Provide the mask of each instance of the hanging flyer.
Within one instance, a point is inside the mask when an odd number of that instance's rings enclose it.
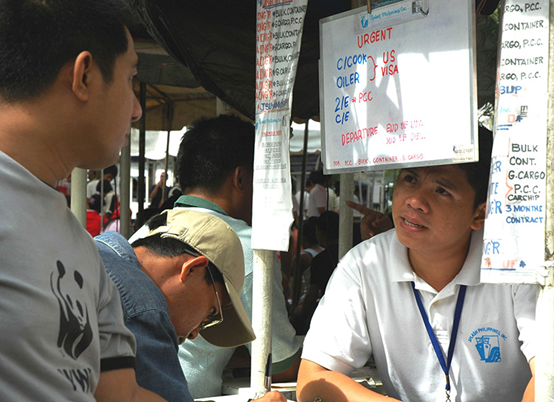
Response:
[[[303,24],[307,7],[307,0],[258,0],[257,10],[256,85],[256,138],[255,142],[252,249],[288,250],[291,226],[293,222],[292,207],[292,191],[290,171],[290,155],[289,148],[292,96],[301,44]]]
[[[536,283],[536,271],[544,266],[545,248],[546,166],[548,53],[549,49],[549,4],[547,0],[528,2],[513,0],[506,0],[502,9],[500,46],[496,93],[495,133],[485,227],[481,274],[481,281],[488,283]]]
[[[477,122],[475,67],[474,5],[471,0],[446,1],[442,0],[385,1],[370,13],[363,7],[323,19],[320,23],[321,50],[320,75],[320,99],[323,164],[326,173],[338,173],[469,162],[476,160],[478,156],[476,136]]]

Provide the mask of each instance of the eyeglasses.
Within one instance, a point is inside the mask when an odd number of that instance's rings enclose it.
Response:
[[[223,312],[219,296],[216,288],[214,279],[209,265],[205,268],[208,270],[216,297],[219,309],[219,314],[217,314],[213,317],[208,316],[201,324],[200,331],[204,330],[208,328],[219,324],[223,322]]]

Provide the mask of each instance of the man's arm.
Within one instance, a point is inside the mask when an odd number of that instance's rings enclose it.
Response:
[[[535,400],[535,367],[534,356],[529,362],[530,368],[532,373],[532,377],[529,382],[524,394],[522,401],[523,402],[534,402]]]
[[[340,373],[331,371],[313,362],[303,359],[300,367],[297,386],[297,394],[299,402],[314,402],[317,396],[324,402],[330,401],[335,402],[362,401],[393,401],[395,400],[369,390],[349,377]]]
[[[178,356],[175,350],[174,328],[167,314],[153,308],[127,319],[124,324],[134,333],[137,344],[135,379],[143,387],[169,400],[179,400],[188,401],[192,400],[183,371],[179,362]]]
[[[135,377],[135,371],[130,368],[122,369],[106,371],[102,371],[100,374],[98,385],[94,394],[96,401],[117,402],[154,401],[166,401],[163,398],[145,389],[138,386]]]
[[[299,368],[301,360],[301,350],[299,350],[298,355],[291,366],[287,369],[281,372],[272,375],[272,382],[296,382]]]
[[[304,318],[305,319],[310,320],[317,305],[317,298],[319,293],[320,287],[314,284],[310,284],[307,291],[303,301],[298,305],[296,309],[291,316],[291,320]]]

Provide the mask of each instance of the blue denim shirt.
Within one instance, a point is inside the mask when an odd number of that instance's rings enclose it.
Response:
[[[94,238],[108,274],[118,288],[124,312],[125,325],[132,331],[135,336],[137,344],[136,363],[136,375],[138,384],[170,401],[179,401],[194,402],[188,387],[178,359],[178,339],[174,328],[170,320],[167,304],[162,293],[147,275],[141,271],[139,262],[132,248],[126,239],[117,232],[108,232]]]

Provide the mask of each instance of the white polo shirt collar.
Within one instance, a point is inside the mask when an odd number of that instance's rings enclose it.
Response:
[[[483,229],[472,232],[468,255],[460,272],[441,292],[445,298],[457,291],[457,285],[475,286],[480,284],[480,271],[475,269],[476,266],[480,266],[483,240]],[[432,287],[414,273],[409,262],[407,251],[406,247],[399,242],[398,238],[394,235],[391,242],[391,258],[389,268],[392,275],[390,275],[392,282],[414,282],[417,289],[433,293],[438,293]]]

